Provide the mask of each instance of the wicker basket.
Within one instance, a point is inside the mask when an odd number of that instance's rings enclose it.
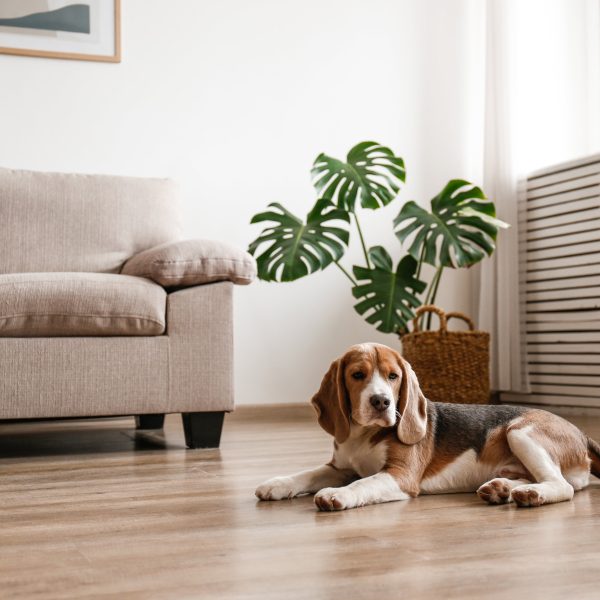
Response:
[[[413,367],[425,396],[430,400],[442,402],[485,404],[489,402],[489,333],[475,330],[472,320],[461,313],[455,312],[446,313],[438,307],[426,304],[418,309],[413,324],[413,332],[401,337],[403,356]],[[433,312],[438,315],[440,323],[439,331],[421,331],[418,324],[420,316],[426,312]],[[448,331],[447,324],[450,318],[460,318],[468,323],[469,331]]]

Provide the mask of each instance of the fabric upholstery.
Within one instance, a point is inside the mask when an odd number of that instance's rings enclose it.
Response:
[[[233,410],[232,282],[227,281],[186,288],[167,295],[162,287],[146,279],[119,273],[125,261],[149,249],[181,240],[176,186],[169,180],[19,171],[0,168],[0,419],[47,418]],[[205,268],[202,278],[189,279],[189,266],[178,263],[199,248],[182,245],[174,256],[175,265],[162,265],[168,287],[226,279],[247,284],[254,276],[254,261],[240,251],[232,257],[241,263],[228,264],[232,250],[226,246],[202,246]],[[193,263],[199,254],[190,255]]]
[[[22,273],[0,275],[0,337],[106,336],[146,336],[163,334],[165,327],[166,294],[163,288],[146,279],[122,275],[93,273]]]
[[[158,412],[171,412],[168,393],[168,339],[164,336],[146,337],[0,338],[0,419],[62,417],[124,415]]]
[[[167,334],[169,339],[170,367],[170,404],[182,411],[194,411],[200,405],[204,411],[234,410],[233,392],[233,283],[221,282],[176,291],[167,296]]]
[[[176,185],[171,180],[111,176],[36,172],[4,169],[0,168],[0,273],[69,271],[118,273],[126,260],[135,254],[165,242],[181,239]]]
[[[144,337],[0,338],[0,419],[91,416],[208,411],[229,411],[233,409],[232,283],[222,282],[182,290],[169,294],[167,311],[168,335]]]
[[[184,287],[226,280],[243,285],[251,283],[256,276],[256,261],[251,255],[228,244],[210,240],[187,240],[163,244],[147,250],[126,261],[121,273],[148,278],[166,287]]]

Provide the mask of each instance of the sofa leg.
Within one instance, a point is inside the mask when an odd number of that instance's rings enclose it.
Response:
[[[204,412],[182,413],[182,419],[186,444],[188,448],[218,448],[224,419],[224,411],[218,412]]]
[[[135,418],[136,425],[136,429],[141,430],[158,429],[162,429],[164,425],[165,414],[146,414],[142,415],[136,415]]]

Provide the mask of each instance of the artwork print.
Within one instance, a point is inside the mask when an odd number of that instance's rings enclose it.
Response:
[[[0,53],[55,58],[62,58],[116,62],[120,62],[120,0],[86,0],[78,2],[74,0],[0,0]]]

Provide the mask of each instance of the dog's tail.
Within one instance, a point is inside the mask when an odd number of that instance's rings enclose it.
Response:
[[[588,454],[591,461],[591,473],[596,477],[600,478],[600,444],[588,437]]]

